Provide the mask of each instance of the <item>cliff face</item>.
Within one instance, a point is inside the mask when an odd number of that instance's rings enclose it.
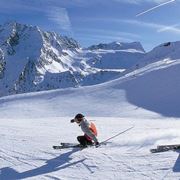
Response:
[[[11,22],[4,25],[0,27],[0,78],[1,94],[12,94],[22,92],[36,91],[40,90],[49,89],[72,86],[76,86],[77,83],[73,76],[71,72],[77,68],[73,66],[74,62],[73,57],[77,54],[80,47],[76,41],[70,38],[60,36],[55,33],[41,31],[38,27],[34,27]]]

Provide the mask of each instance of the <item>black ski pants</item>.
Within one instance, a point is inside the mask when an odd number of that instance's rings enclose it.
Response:
[[[77,139],[79,143],[83,146],[92,145],[92,141],[87,139],[85,136],[78,136]]]

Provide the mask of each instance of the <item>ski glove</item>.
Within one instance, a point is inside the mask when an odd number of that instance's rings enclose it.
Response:
[[[73,119],[69,122],[74,123],[76,121]]]

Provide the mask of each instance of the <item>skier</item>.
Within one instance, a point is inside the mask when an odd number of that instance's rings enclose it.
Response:
[[[94,123],[87,121],[87,120],[84,115],[80,114],[77,114],[74,119],[71,120],[71,124],[72,123],[76,122],[81,128],[81,129],[85,134],[82,136],[78,136],[77,139],[82,146],[87,147],[87,145],[93,145],[93,140],[95,145],[96,146],[100,145],[99,144],[98,140],[96,136],[97,136],[97,130],[95,125],[94,124]]]

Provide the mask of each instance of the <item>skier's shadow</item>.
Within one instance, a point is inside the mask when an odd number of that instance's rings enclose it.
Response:
[[[61,155],[57,157],[46,161],[46,164],[40,167],[20,173],[9,167],[7,167],[0,169],[0,180],[16,180],[28,178],[36,176],[53,172],[61,170],[79,163],[81,163],[86,159],[82,159],[71,163],[69,162],[73,159],[69,156],[79,150],[77,149],[73,149],[73,150],[66,153],[62,154]]]
[[[179,154],[177,159],[173,168],[173,172],[180,172],[180,150],[175,151]]]

